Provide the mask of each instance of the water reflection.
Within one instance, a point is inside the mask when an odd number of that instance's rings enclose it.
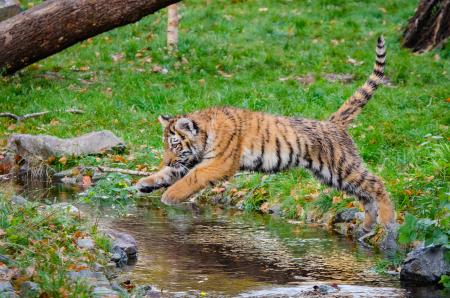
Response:
[[[241,214],[236,212],[219,210],[205,210],[199,215],[171,210],[149,208],[139,208],[132,217],[105,220],[105,224],[134,235],[140,247],[138,263],[129,274],[136,282],[153,284],[170,291],[183,291],[191,289],[212,292],[226,293],[232,295],[254,288],[276,284],[280,285],[304,282],[330,282],[379,286],[398,286],[395,281],[375,274],[371,269],[375,259],[373,252],[365,250],[352,242],[332,236],[322,229],[306,228],[286,223],[280,220],[260,215]]]
[[[224,296],[257,297],[305,297],[303,291],[310,291],[313,285],[323,283],[338,283],[342,290],[336,297],[444,297],[436,287],[417,287],[409,285],[402,285],[394,278],[380,276],[372,270],[378,255],[371,250],[366,249],[345,238],[330,233],[322,229],[294,225],[269,216],[229,211],[203,206],[199,214],[176,209],[155,207],[149,198],[143,198],[138,207],[130,210],[130,214],[126,217],[117,216],[117,212],[104,209],[99,211],[89,206],[78,205],[84,212],[100,218],[102,225],[129,233],[135,237],[138,243],[139,255],[137,264],[129,269],[127,273],[134,283],[154,285],[168,293],[178,292],[178,296],[184,297],[189,290],[204,291],[209,295]],[[29,182],[26,186],[13,183],[0,184],[2,193],[20,194],[28,198],[48,202],[72,201],[80,189],[45,183]]]

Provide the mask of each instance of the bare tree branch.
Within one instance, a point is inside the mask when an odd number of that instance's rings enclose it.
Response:
[[[4,112],[0,113],[0,117],[5,117],[9,118],[14,119],[18,122],[28,119],[33,118],[39,117],[47,114],[51,112],[48,111],[44,111],[42,112],[38,112],[22,115],[18,115],[8,112]],[[61,112],[65,112],[75,114],[83,114],[84,112],[83,110],[75,109],[68,109]]]
[[[148,176],[152,174],[153,173],[143,171],[139,171],[126,169],[114,168],[102,166],[99,166],[98,169],[103,172],[116,172],[126,174],[142,176]]]

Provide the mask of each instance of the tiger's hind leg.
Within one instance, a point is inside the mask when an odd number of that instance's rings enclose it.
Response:
[[[363,223],[363,227],[366,231],[370,231],[376,222],[378,217],[378,223],[379,223],[386,227],[388,227],[395,222],[394,210],[393,205],[388,195],[380,178],[374,175],[367,170],[360,163],[359,166],[352,169],[348,175],[342,179],[341,189],[342,189],[348,193],[356,196],[363,205],[365,212],[365,218]]]

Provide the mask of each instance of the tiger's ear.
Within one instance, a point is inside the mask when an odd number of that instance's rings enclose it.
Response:
[[[198,128],[197,124],[192,120],[188,118],[182,118],[178,119],[175,125],[175,128],[186,133],[187,134],[192,137],[196,135],[197,135],[199,129]]]
[[[168,124],[169,124],[171,117],[166,115],[160,115],[158,118],[158,120],[161,124],[164,129]]]

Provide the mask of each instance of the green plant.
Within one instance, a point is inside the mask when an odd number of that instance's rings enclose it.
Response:
[[[400,227],[399,232],[399,242],[402,244],[409,244],[417,240],[421,240],[425,241],[425,245],[434,244],[438,245],[441,244],[448,245],[448,240],[450,233],[450,229],[446,228],[439,223],[439,221],[425,218],[426,219],[418,219],[414,216],[410,214],[406,214],[404,224]]]

